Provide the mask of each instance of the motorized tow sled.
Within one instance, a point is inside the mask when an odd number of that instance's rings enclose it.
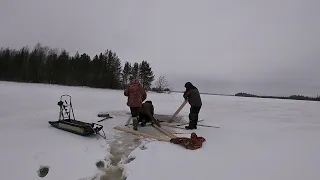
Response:
[[[75,118],[70,95],[61,95],[59,103],[58,101],[58,105],[60,108],[59,117],[59,121],[49,121],[49,122],[53,127],[73,133],[84,136],[87,136],[92,134],[96,134],[106,139],[106,136],[103,129],[103,126],[99,124],[93,123],[89,123],[76,120]],[[102,131],[103,135],[98,132]]]

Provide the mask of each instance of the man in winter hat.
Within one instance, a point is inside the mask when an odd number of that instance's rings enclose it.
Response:
[[[186,128],[184,129],[197,129],[198,118],[200,110],[202,106],[202,102],[199,91],[198,90],[191,82],[187,82],[184,87],[186,88],[185,92],[184,92],[183,96],[189,103],[191,107],[190,106],[189,121],[189,125],[184,127]]]

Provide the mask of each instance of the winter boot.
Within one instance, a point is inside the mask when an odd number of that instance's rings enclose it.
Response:
[[[136,131],[139,129],[137,128],[138,126],[138,118],[137,117],[133,117],[133,129]]]
[[[197,115],[195,114],[190,114],[189,117],[189,125],[184,127],[186,128],[185,129],[189,130],[196,129],[197,129]]]
[[[186,128],[184,129],[190,130],[194,129],[192,127],[192,121],[189,121],[189,125],[184,127]]]
[[[196,126],[194,121],[189,121],[189,125],[184,127],[186,128],[185,129],[189,130],[196,129],[197,129],[197,126]]]
[[[142,127],[146,126],[146,122],[145,118],[142,118],[141,121],[141,125]]]

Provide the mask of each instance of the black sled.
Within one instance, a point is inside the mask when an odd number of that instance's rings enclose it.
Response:
[[[58,101],[58,105],[60,108],[59,117],[59,121],[49,121],[49,124],[56,128],[76,134],[84,136],[88,136],[94,134],[96,134],[106,139],[106,136],[103,129],[103,126],[99,124],[93,123],[89,123],[76,120],[75,118],[70,95],[61,95],[59,103]],[[63,99],[63,97],[69,97],[69,99]],[[102,131],[103,135],[99,133]]]

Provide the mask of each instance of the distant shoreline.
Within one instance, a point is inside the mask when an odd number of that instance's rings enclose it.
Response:
[[[242,93],[237,93],[233,95],[231,94],[212,93],[199,93],[201,94],[208,95],[223,96],[242,97],[256,98],[267,99],[280,99],[289,100],[316,101],[320,101],[320,96],[315,97],[311,97],[299,95],[283,96],[260,96],[252,94],[246,93],[244,93],[240,92]],[[121,89],[102,88],[101,88],[85,86],[66,85],[59,84],[43,83],[26,82],[12,81],[0,80],[0,82],[22,83],[31,84],[37,84],[50,85],[54,85],[70,87],[90,88],[97,89],[120,90],[123,90]],[[184,91],[172,91],[170,92],[179,93],[184,93]],[[154,92],[153,90],[152,92]]]
[[[204,93],[200,92],[200,94],[211,95],[225,96],[236,96],[231,94],[227,94],[213,93]],[[185,93],[182,91],[172,91],[170,92],[181,93]]]
[[[320,101],[320,96],[315,97],[311,97],[299,95],[282,96],[260,96],[252,94],[244,93],[238,93],[236,94],[235,95],[235,96],[240,97],[245,97],[262,98],[275,99],[279,99],[296,100],[313,101]]]
[[[291,100],[314,101],[320,101],[320,96],[315,97],[311,97],[299,95],[281,96],[260,96],[252,94],[244,93],[237,93],[234,95],[228,94],[210,93],[199,93],[202,94],[209,95],[226,96],[243,97],[257,98],[268,99],[280,99]],[[179,93],[183,93],[183,91],[173,91],[171,92]]]

